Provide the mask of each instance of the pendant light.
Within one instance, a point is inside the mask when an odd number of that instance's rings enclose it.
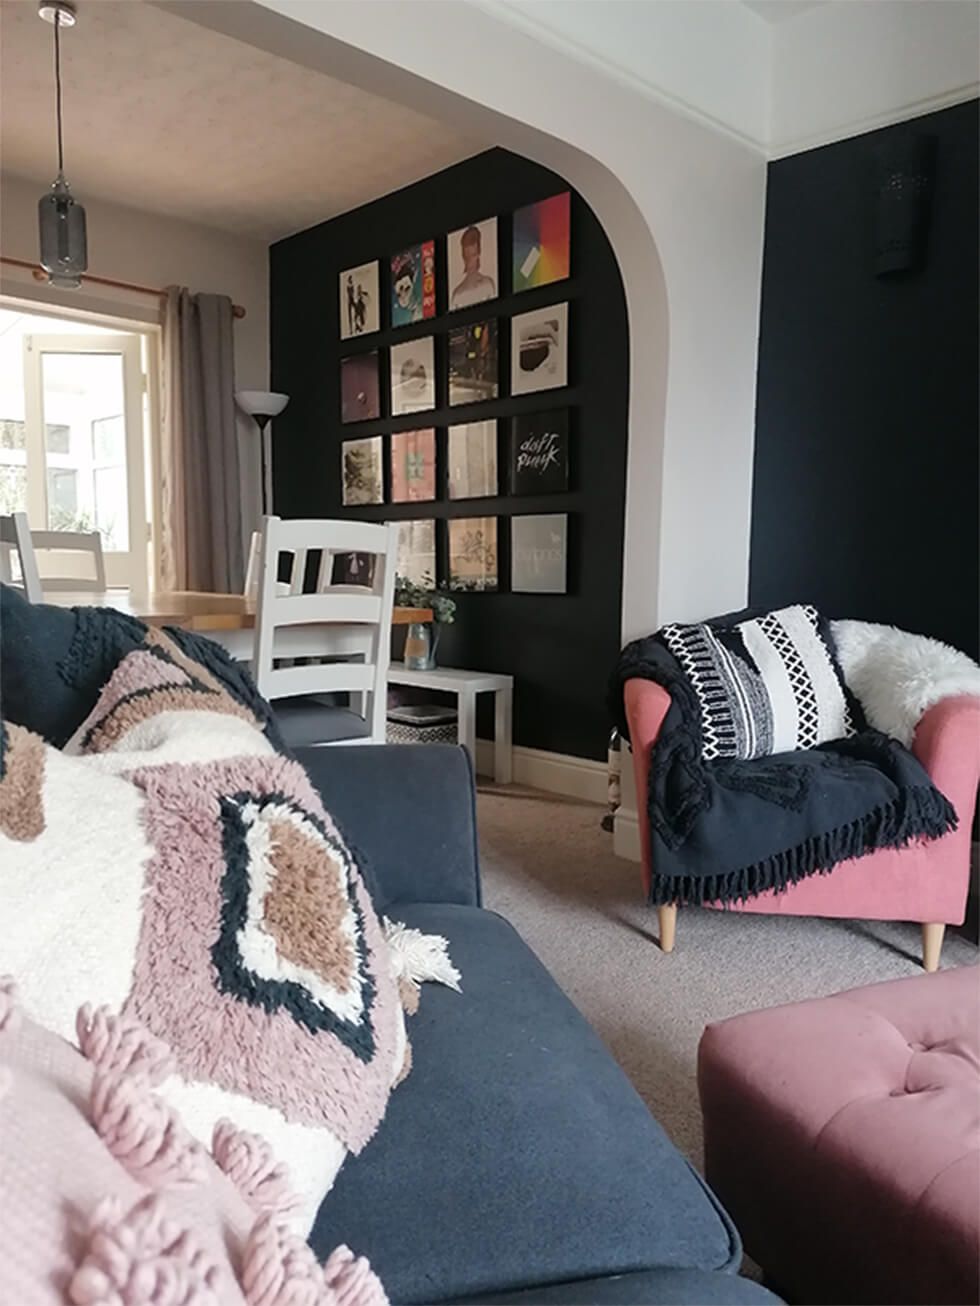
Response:
[[[76,21],[75,6],[68,0],[45,0],[38,6],[39,17],[54,26],[55,73],[58,157],[58,173],[48,192],[39,202],[40,264],[49,275],[49,283],[60,288],[77,288],[88,265],[85,210],[73,197],[64,173],[60,47],[60,27],[72,27]]]

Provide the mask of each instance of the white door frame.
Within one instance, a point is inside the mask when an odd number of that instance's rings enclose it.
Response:
[[[72,335],[33,333],[24,336],[24,368],[28,515],[34,529],[48,529],[43,370],[43,354],[112,354],[121,356],[123,372],[123,413],[126,443],[126,466],[129,530],[129,548],[127,553],[104,551],[109,586],[124,586],[143,591],[147,589],[147,554],[146,469],[144,463],[143,394],[146,383],[142,368],[140,335],[136,334],[88,334]]]

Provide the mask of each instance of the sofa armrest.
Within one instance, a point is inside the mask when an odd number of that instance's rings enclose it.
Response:
[[[510,1292],[489,1294],[467,1299],[462,1306],[553,1306],[627,1306],[633,1302],[638,1306],[763,1306],[777,1306],[782,1300],[754,1281],[721,1271],[680,1268],[661,1268],[576,1281],[549,1284]]]
[[[980,775],[980,698],[969,695],[959,695],[942,700],[924,712],[918,723],[912,743],[912,751],[925,768],[933,782],[955,807],[961,823],[969,827],[972,820]]]
[[[314,747],[296,750],[296,755],[320,793],[325,807],[356,853],[379,913],[396,902],[435,902],[480,906],[480,897],[473,776],[467,752],[461,748],[445,745],[365,745]]]

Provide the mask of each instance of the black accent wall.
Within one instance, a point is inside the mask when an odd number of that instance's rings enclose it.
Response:
[[[570,188],[561,177],[507,151],[494,148],[423,181],[279,242],[270,250],[272,389],[290,395],[289,406],[274,424],[274,511],[285,517],[324,516],[373,520],[497,516],[502,592],[492,594],[457,593],[457,624],[444,628],[438,658],[445,664],[515,675],[514,742],[521,745],[593,759],[604,758],[609,725],[604,706],[605,683],[620,646],[628,394],[628,323],[622,281],[610,244],[586,202],[572,192],[571,279],[511,296],[509,292],[512,211]],[[530,413],[566,405],[571,410],[571,489],[568,493],[449,502],[445,487],[445,428],[449,423]],[[382,301],[387,305],[387,259],[395,251],[435,237],[439,278],[436,319],[343,342],[339,340],[338,274],[379,257]],[[437,427],[439,498],[434,502],[343,508],[340,447],[342,440],[427,426]],[[339,357],[431,334],[436,335],[437,411],[392,418],[383,368],[382,420],[340,426]],[[510,316],[567,299],[570,304],[569,388],[508,398]],[[569,516],[569,594],[558,595],[509,594],[508,514],[568,512]],[[446,315],[446,233],[491,216],[498,216],[500,299]],[[447,326],[498,317],[501,399],[451,410],[447,407],[446,338]],[[446,531],[439,525],[440,574],[446,575]],[[506,490],[506,467],[500,461],[500,486]],[[391,479],[386,438],[386,493]]]
[[[749,601],[766,608],[806,599],[832,615],[886,622],[945,640],[976,656],[978,638],[978,105],[975,101],[769,164],[760,342]],[[874,276],[874,147],[903,133],[935,135],[935,181],[925,262],[919,271]]]

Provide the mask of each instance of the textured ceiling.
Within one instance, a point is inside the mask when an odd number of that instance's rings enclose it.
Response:
[[[828,0],[742,0],[742,3],[770,23],[776,23],[796,16],[805,11],[819,6],[828,2]]]
[[[422,115],[194,24],[137,0],[89,0],[79,6],[79,22],[62,36],[66,172],[78,198],[97,197],[255,237],[275,239],[390,192],[485,148],[488,142],[473,141]],[[38,18],[34,0],[1,0],[0,5],[0,161],[5,171],[48,182],[55,172],[53,29]]]

